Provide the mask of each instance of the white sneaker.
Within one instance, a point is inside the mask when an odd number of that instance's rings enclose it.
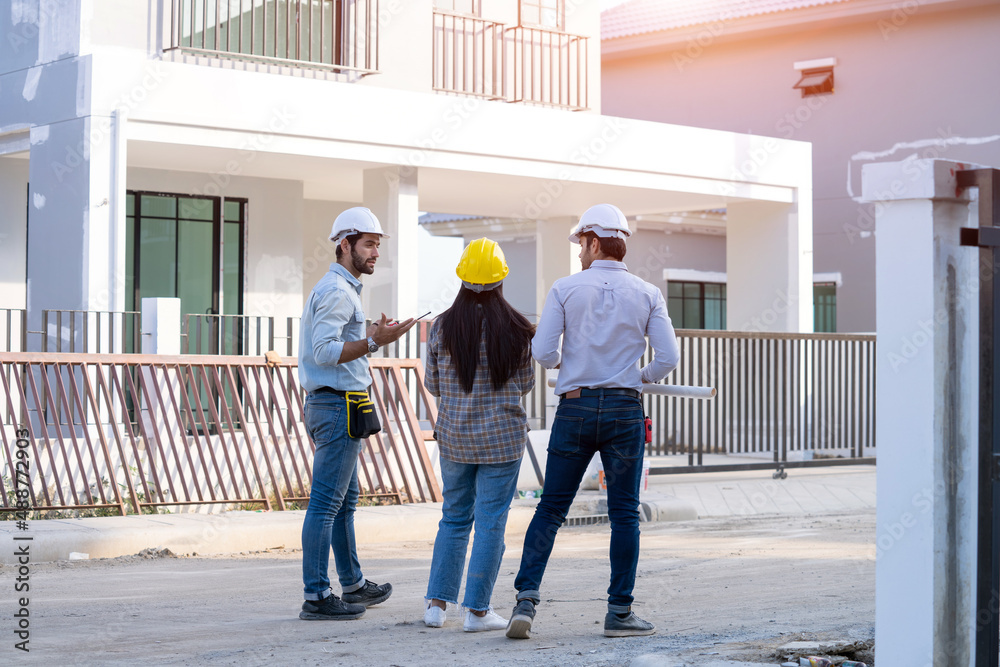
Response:
[[[491,607],[484,616],[478,616],[471,611],[467,610],[463,630],[466,632],[476,632],[496,630],[504,630],[507,626],[507,620],[495,613]]]
[[[424,615],[424,626],[438,628],[443,627],[446,620],[446,611],[438,606],[428,605]]]

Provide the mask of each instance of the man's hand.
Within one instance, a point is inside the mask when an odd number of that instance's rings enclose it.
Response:
[[[379,321],[369,326],[367,333],[380,347],[396,341],[406,333],[416,322],[415,318],[411,318],[401,322],[390,322],[383,312]]]

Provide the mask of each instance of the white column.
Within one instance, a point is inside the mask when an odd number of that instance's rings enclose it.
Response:
[[[569,241],[568,237],[577,222],[577,218],[559,218],[549,220],[537,221],[535,230],[536,248],[535,252],[536,286],[536,312],[541,316],[546,295],[556,280],[581,270],[579,256],[580,246]]]
[[[581,270],[579,256],[580,246],[569,241],[568,237],[578,220],[577,218],[559,218],[537,222],[535,234],[536,244],[535,260],[536,266],[536,312],[541,316],[546,296],[556,280]],[[546,398],[546,423],[552,425],[558,400],[552,387],[543,384],[539,377],[536,389],[544,391]]]
[[[178,355],[181,353],[180,339],[181,335],[181,300],[177,298],[142,298],[141,303],[141,328],[142,354]]]
[[[876,562],[876,649],[880,659],[897,665],[971,667],[975,620],[975,590],[978,421],[978,249],[959,246],[959,227],[970,225],[967,195],[957,196],[955,171],[969,166],[943,160],[914,160],[866,165],[863,172],[863,199],[876,203],[877,406],[876,440],[878,444]]]
[[[739,202],[730,204],[727,209],[726,241],[727,305],[727,329],[734,330],[769,332],[813,332],[812,276],[813,272],[811,204],[808,200],[807,191],[800,190],[800,201],[794,204],[783,204],[764,202]]]
[[[122,310],[124,306],[125,227],[124,222],[124,143],[118,123],[111,117],[90,116],[30,129],[28,256],[27,262],[29,329],[39,330],[42,309]]]
[[[383,311],[387,316],[402,319],[418,316],[418,296],[418,216],[417,169],[391,167],[365,170],[364,175],[363,196],[365,205],[377,216],[384,230],[391,237],[382,242],[374,275],[362,277],[364,287],[362,297],[367,317],[375,321]]]

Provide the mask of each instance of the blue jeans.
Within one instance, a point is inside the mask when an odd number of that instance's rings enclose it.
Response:
[[[355,540],[354,517],[359,494],[357,467],[362,444],[361,440],[348,438],[346,423],[346,400],[338,395],[309,393],[304,406],[304,423],[315,445],[311,492],[302,531],[304,600],[321,600],[331,593],[328,572],[330,551],[332,545],[339,581],[344,592],[354,592],[366,583],[358,558]]]
[[[521,460],[498,464],[463,464],[440,458],[443,487],[443,512],[434,546],[429,582],[426,597],[456,604],[463,572],[470,531],[475,523],[475,538],[470,559],[463,606],[470,610],[483,611],[490,608],[493,589],[505,548],[504,535],[510,505],[516,488]]]
[[[583,476],[594,454],[599,452],[605,469],[608,509],[611,526],[610,553],[611,577],[608,593],[609,611],[625,612],[631,604],[639,552],[639,487],[641,478],[645,433],[640,399],[621,395],[602,395],[560,400],[550,435],[543,493],[525,537],[520,569],[515,580],[518,599],[531,599],[537,604],[540,599],[539,589],[558,529],[562,524],[576,494]]]

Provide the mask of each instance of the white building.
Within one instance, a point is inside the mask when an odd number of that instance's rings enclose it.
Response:
[[[597,1],[535,0],[149,0],[0,0],[0,130],[0,307],[27,309],[29,330],[39,329],[42,310],[133,311],[143,296],[180,296],[183,312],[298,316],[308,291],[334,258],[327,236],[332,219],[347,206],[364,205],[374,210],[392,236],[364,292],[367,310],[405,317],[418,314],[418,263],[436,261],[417,252],[418,211],[492,217],[530,241],[533,278],[522,282],[515,300],[538,311],[551,281],[574,270],[576,248],[565,240],[577,216],[594,202],[616,202],[640,227],[632,268],[654,280],[672,263],[656,248],[670,219],[707,221],[705,211],[725,209],[728,328],[785,331],[812,330],[812,163],[809,143],[601,115],[600,15]]]

